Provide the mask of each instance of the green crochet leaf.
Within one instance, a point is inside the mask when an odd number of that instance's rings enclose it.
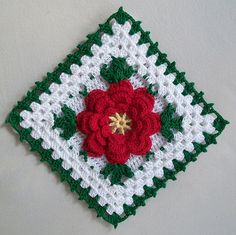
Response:
[[[182,130],[182,117],[175,117],[175,108],[170,104],[169,103],[163,112],[162,111],[161,118],[161,129],[160,131],[161,133],[167,140],[169,143],[174,137],[173,130],[183,131]]]
[[[54,115],[54,124],[53,129],[58,128],[62,129],[64,131],[59,135],[66,140],[68,140],[73,136],[76,131],[76,114],[73,110],[66,106],[63,106],[62,111],[63,115],[60,117],[56,117],[56,115]]]
[[[122,178],[126,177],[127,178],[131,178],[134,174],[131,169],[127,165],[117,164],[107,164],[101,171],[100,173],[104,175],[105,179],[106,178],[110,175],[110,180],[112,185],[115,184],[121,184],[122,182]]]
[[[119,82],[119,81],[127,79],[132,76],[133,73],[135,72],[132,67],[128,65],[125,58],[118,58],[112,57],[112,60],[110,64],[108,65],[104,65],[101,69],[100,73],[103,78],[110,83],[112,83]]]

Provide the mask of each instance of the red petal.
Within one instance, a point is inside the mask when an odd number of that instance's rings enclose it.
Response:
[[[133,134],[132,135],[132,136],[128,138],[129,142],[129,147],[130,153],[134,154],[135,155],[143,155],[147,153],[150,149],[152,145],[152,143],[149,137],[150,136],[140,136]]]
[[[109,117],[110,116],[119,111],[117,109],[113,107],[108,107],[110,108],[105,109],[103,113],[105,117],[106,116]]]
[[[105,115],[107,116],[103,116],[100,120],[99,125],[102,127],[109,124],[109,118],[108,117],[110,116]]]
[[[142,135],[149,136],[159,132],[159,131],[161,127],[161,123],[159,114],[151,112],[151,113],[146,114],[145,116],[133,123],[134,127],[134,132],[137,132],[137,135]]]
[[[101,132],[100,131],[96,133],[96,138],[99,144],[103,145],[101,146],[106,146],[107,142],[105,138],[103,136]]]
[[[111,129],[109,125],[104,125],[101,130],[101,133],[103,137],[108,137],[112,134]]]
[[[129,109],[129,113],[132,118],[132,119],[136,119],[148,113],[152,112],[154,105],[154,97],[150,94],[147,92],[146,88],[139,88],[135,90],[132,103],[131,104]]]
[[[77,120],[77,129],[83,133],[86,134],[90,134],[92,132],[99,130],[99,122],[102,117],[101,115],[92,113],[91,112],[83,111],[82,112],[78,114],[76,118]]]
[[[87,137],[84,141],[83,146],[83,150],[89,153],[88,154],[88,155],[94,157],[98,157],[104,154],[105,152],[105,148],[104,146],[106,145],[105,141],[99,132],[97,133],[93,133],[87,136]]]
[[[126,92],[130,94],[133,94],[133,88],[131,84],[128,80],[123,80],[121,81],[116,83],[112,83],[109,88],[108,91],[109,95],[113,94],[113,93],[118,91],[122,91]]]
[[[106,155],[106,157],[109,163],[114,164],[125,164],[129,158],[129,154],[126,152],[122,153],[124,154],[119,153],[117,154],[118,153],[107,152]]]
[[[79,113],[76,118],[77,120],[77,129],[83,133],[85,134],[89,134],[91,131],[88,125],[90,116],[91,116],[91,113],[86,111],[82,111],[84,112]]]
[[[85,97],[85,101],[86,107],[88,111],[101,113],[106,109],[110,107],[114,107],[114,103],[109,97],[106,91],[101,91],[103,90],[95,89],[97,90],[93,90],[87,95],[89,96]]]
[[[128,80],[122,80],[124,81],[119,81],[121,82],[111,84],[108,91],[110,97],[113,102],[114,100],[115,106],[118,110],[118,112],[126,112],[130,103],[131,103],[133,94],[133,88],[131,84]]]
[[[108,140],[108,144],[106,152],[106,157],[109,162],[113,164],[125,164],[129,157],[129,153],[127,149],[127,145],[125,142],[126,137],[124,135],[120,135],[112,134]]]
[[[92,114],[90,118],[89,119],[89,124],[88,124],[92,132],[93,131],[97,131],[99,128],[99,122],[101,118],[101,115],[97,114]]]

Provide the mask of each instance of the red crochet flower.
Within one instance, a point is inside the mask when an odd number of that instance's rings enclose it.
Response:
[[[112,83],[107,91],[103,91],[98,89],[92,90],[85,99],[86,110],[77,115],[77,126],[78,130],[87,135],[82,147],[84,151],[88,152],[88,155],[92,157],[98,157],[105,155],[108,161],[113,164],[124,164],[129,158],[130,154],[139,155],[144,155],[149,151],[152,145],[150,136],[160,131],[160,115],[152,112],[154,104],[154,97],[144,88],[139,88],[134,90],[131,84],[128,80],[123,80],[116,83]]]

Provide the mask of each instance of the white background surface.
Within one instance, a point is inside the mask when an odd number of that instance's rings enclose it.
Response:
[[[178,234],[185,235],[214,235],[234,235],[236,231],[236,127],[235,123],[236,117],[236,55],[236,35],[235,31],[236,15],[236,1],[230,0],[216,0],[186,1],[168,0],[163,1],[151,0],[144,1],[138,0],[117,1],[113,0],[53,0],[47,1],[25,0],[0,0],[0,123],[4,122],[5,118],[12,107],[32,85],[35,81],[40,80],[48,71],[52,71],[55,67],[89,33],[96,31],[98,24],[103,22],[122,5],[127,12],[143,22],[142,27],[146,30],[151,32],[151,38],[159,42],[160,49],[168,54],[170,60],[176,60],[179,70],[186,71],[188,79],[195,82],[198,89],[204,91],[207,100],[215,103],[215,108],[231,123],[218,139],[218,144],[209,146],[207,153],[201,154],[197,162],[190,164],[185,173],[179,173],[175,182],[168,182],[167,188],[159,191],[157,198],[149,199],[146,206],[138,209],[136,216],[132,216],[124,222],[115,230],[109,224],[97,219],[93,210],[87,208],[85,203],[77,200],[77,196],[73,195],[65,185],[60,183],[58,179],[45,165],[40,163],[37,156],[29,151],[27,146],[20,143],[17,137],[10,128],[3,125],[0,130],[0,234],[7,235],[35,235],[94,234],[98,235],[111,234],[147,235],[151,234],[166,235]]]

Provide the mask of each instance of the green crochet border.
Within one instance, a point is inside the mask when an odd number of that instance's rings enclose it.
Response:
[[[97,212],[97,217],[101,217],[106,221],[110,223],[115,227],[130,216],[135,214],[138,207],[145,205],[145,200],[153,196],[155,197],[159,189],[166,187],[166,182],[170,179],[174,180],[176,179],[175,175],[180,171],[184,171],[188,163],[196,160],[198,155],[202,152],[206,152],[207,145],[216,144],[216,138],[223,130],[228,122],[216,111],[214,109],[212,104],[206,102],[203,97],[203,92],[199,92],[194,88],[194,84],[186,80],[184,72],[180,72],[176,69],[175,62],[171,62],[167,59],[167,55],[161,52],[158,47],[158,43],[153,43],[149,36],[149,32],[146,32],[140,27],[141,21],[136,21],[127,13],[122,8],[121,7],[117,12],[110,16],[104,24],[100,24],[98,31],[87,36],[88,40],[85,42],[77,46],[78,50],[72,54],[69,54],[63,63],[59,64],[57,68],[51,73],[47,73],[47,77],[41,82],[36,82],[36,85],[32,91],[28,91],[26,97],[14,107],[8,116],[6,122],[10,124],[20,136],[20,141],[26,141],[31,147],[31,151],[38,152],[41,157],[41,161],[48,163],[52,170],[53,171],[58,173],[62,181],[67,182],[72,192],[78,193],[79,199],[87,202],[89,208],[94,208]],[[177,77],[174,81],[175,85],[181,83],[184,87],[183,95],[191,94],[193,96],[193,100],[192,104],[200,104],[203,108],[202,114],[210,113],[215,115],[216,117],[214,124],[216,131],[214,134],[210,134],[204,133],[205,139],[205,143],[201,144],[194,143],[195,150],[191,153],[184,150],[185,161],[181,162],[173,160],[175,170],[169,170],[164,168],[164,179],[153,178],[153,187],[144,186],[145,194],[142,196],[133,195],[134,202],[132,206],[124,205],[124,215],[120,216],[114,212],[111,216],[106,212],[107,204],[103,207],[99,205],[97,195],[94,199],[89,195],[90,187],[85,189],[80,186],[81,179],[75,181],[70,175],[72,170],[65,170],[62,166],[62,159],[54,160],[50,157],[53,151],[52,149],[46,150],[41,147],[42,139],[36,140],[30,136],[32,128],[24,129],[19,125],[22,120],[20,113],[23,109],[31,111],[30,105],[32,102],[36,102],[40,103],[39,96],[41,93],[46,92],[50,94],[49,87],[52,82],[61,84],[59,77],[62,72],[71,74],[70,67],[71,64],[75,64],[82,65],[80,60],[83,55],[93,56],[90,49],[93,44],[101,45],[101,34],[104,33],[112,35],[112,30],[109,23],[114,18],[119,24],[123,24],[128,20],[133,23],[130,32],[131,35],[137,32],[142,32],[138,44],[149,43],[149,48],[147,52],[147,56],[153,55],[158,53],[158,58],[155,65],[166,64],[167,68],[165,74],[173,73]]]

